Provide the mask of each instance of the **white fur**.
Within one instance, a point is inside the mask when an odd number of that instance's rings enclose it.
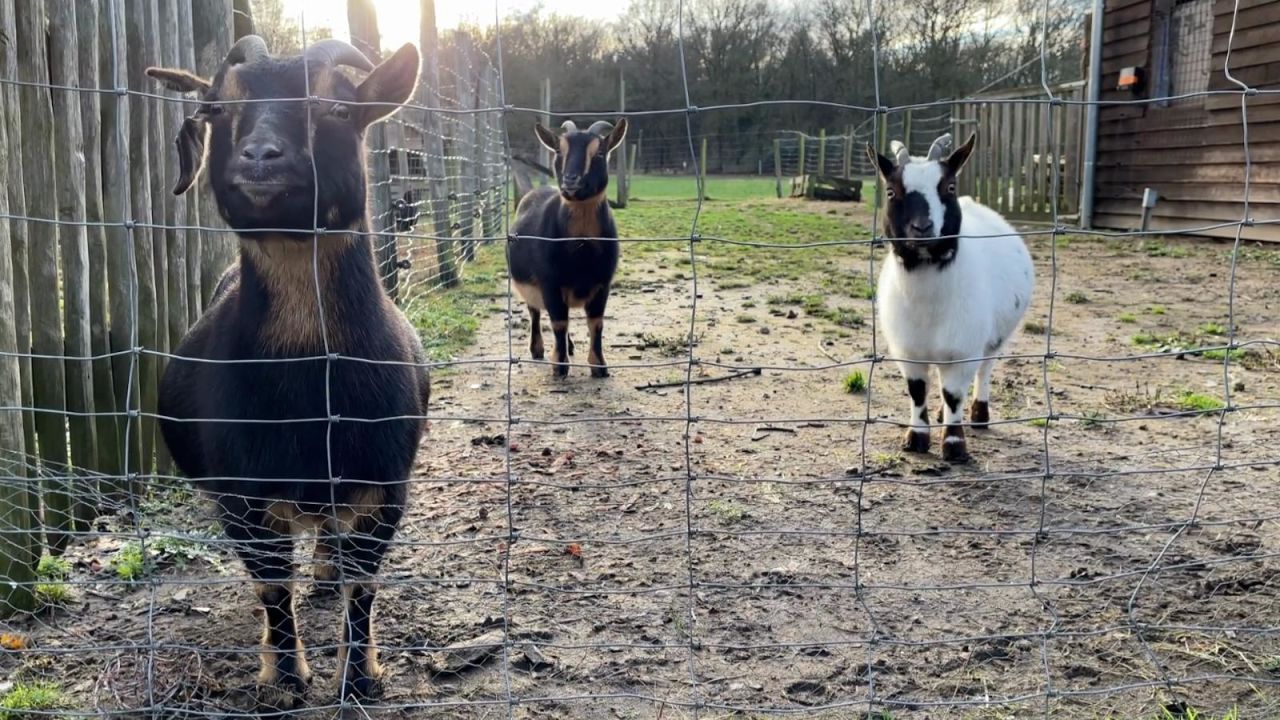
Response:
[[[906,379],[927,379],[929,365],[967,360],[936,366],[943,388],[960,401],[954,414],[943,400],[944,424],[960,424],[969,385],[977,378],[976,400],[990,401],[990,377],[995,361],[978,359],[999,354],[1017,329],[1028,308],[1034,287],[1034,267],[1026,245],[1013,227],[995,211],[967,197],[959,198],[962,220],[955,259],[943,269],[926,264],[907,272],[895,254],[889,254],[879,276],[878,297],[880,320],[890,356],[897,359]],[[939,164],[916,159],[903,169],[904,187],[925,194],[936,229],[942,229],[942,204],[935,189],[942,176]],[[912,405],[911,424],[913,431],[927,433],[928,422],[920,417],[925,407]]]

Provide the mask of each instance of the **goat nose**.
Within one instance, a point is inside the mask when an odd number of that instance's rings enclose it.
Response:
[[[242,156],[248,160],[260,162],[274,160],[280,158],[283,153],[278,145],[269,141],[258,141],[248,143],[242,150]]]
[[[922,220],[913,220],[911,223],[911,227],[918,232],[926,232],[932,229],[933,225],[932,221],[927,219]]]

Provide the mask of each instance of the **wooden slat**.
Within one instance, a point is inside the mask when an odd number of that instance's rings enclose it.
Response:
[[[1106,44],[1103,49],[1103,58],[1104,62],[1121,57],[1140,54],[1148,51],[1150,40],[1149,34],[1141,34],[1136,36]]]
[[[1160,198],[1177,201],[1218,201],[1222,202],[1241,201],[1243,197],[1243,182],[1226,184],[1195,182],[1178,183],[1174,182],[1162,182],[1156,188]],[[1120,200],[1141,201],[1143,187],[1141,183],[1100,183],[1097,187],[1097,196]],[[1268,183],[1251,183],[1249,195],[1251,202],[1264,203],[1280,203],[1280,184]]]
[[[1273,88],[1280,84],[1280,61],[1245,67],[1237,67],[1233,57],[1232,70],[1232,75],[1236,80],[1261,89]],[[1211,74],[1209,86],[1210,90],[1235,90],[1240,87],[1231,81],[1221,70],[1221,64],[1219,70]]]
[[[1197,236],[1224,238],[1235,238],[1238,227],[1234,225],[1206,230],[1201,228],[1215,223],[1198,221],[1193,219],[1177,219],[1153,217],[1150,224],[1150,229],[1168,234],[1180,234],[1184,232]],[[1140,216],[1131,214],[1095,213],[1094,226],[1103,229],[1126,230],[1137,228],[1140,223]],[[1243,229],[1241,236],[1246,240],[1280,242],[1280,226],[1272,225],[1257,225]]]
[[[1237,10],[1241,12],[1267,6],[1273,5],[1276,0],[1217,0],[1214,5],[1213,10],[1215,16],[1225,15],[1230,16],[1233,12]]]
[[[1150,17],[1143,17],[1112,28],[1104,28],[1103,39],[1104,45],[1114,42],[1140,36],[1144,37],[1150,35]],[[1150,0],[1139,0],[1145,2]]]
[[[1266,4],[1242,10],[1235,16],[1235,25],[1238,32],[1245,29],[1269,26],[1280,21],[1280,3],[1269,2]],[[1230,26],[1231,13],[1229,11],[1218,17],[1226,17],[1227,27]],[[1215,18],[1215,32],[1218,28],[1218,18]],[[1225,28],[1222,32],[1226,32]]]
[[[1239,163],[1242,168],[1245,160],[1245,149],[1243,143],[1235,146],[1222,146],[1191,148],[1169,148],[1156,151],[1141,150],[1121,151],[1112,151],[1099,155],[1098,167],[1119,166],[1143,167],[1173,165],[1202,164],[1224,164]],[[1251,140],[1249,147],[1251,161],[1255,163],[1280,162],[1280,143],[1267,143],[1255,142]]]
[[[1241,96],[1237,94],[1205,97],[1204,108],[1214,114],[1234,114],[1238,123],[1241,106]],[[1264,95],[1255,95],[1247,98],[1247,105],[1250,115],[1250,123],[1252,124],[1254,113],[1267,106],[1280,105],[1280,94],[1266,94]]]
[[[1152,0],[1108,0],[1105,5],[1104,12],[1108,16],[1120,10],[1137,5],[1144,4],[1149,6]]]
[[[1215,112],[1186,116],[1168,112],[1177,108],[1153,108],[1149,117],[1140,119],[1116,117],[1100,123],[1099,132],[1103,134],[1122,134],[1180,128],[1202,128],[1209,132],[1213,132],[1220,127],[1240,126],[1240,117],[1238,112]],[[1251,126],[1280,121],[1280,105],[1268,104],[1250,110],[1249,121]],[[1108,108],[1103,108],[1100,114],[1104,116]]]
[[[1099,155],[1110,152],[1141,149],[1149,151],[1182,148],[1240,146],[1243,142],[1242,127],[1238,126],[1219,126],[1207,131],[1202,128],[1189,129],[1185,128],[1163,129],[1140,133],[1100,135],[1098,143]],[[1280,142],[1280,123],[1264,123],[1255,125],[1251,122],[1250,133],[1251,142]]]
[[[1034,105],[1016,105],[1010,107],[1012,127],[1009,137],[1011,150],[1011,162],[1010,177],[1012,181],[1011,196],[1010,201],[1012,211],[1020,213],[1025,212],[1024,204],[1026,184],[1030,177],[1025,172],[1030,155],[1025,141],[1026,123],[1028,112],[1035,109]]]
[[[1157,203],[1152,217],[1193,221],[1208,224],[1242,221],[1245,216],[1243,202],[1187,201],[1164,200]],[[1262,203],[1251,204],[1249,215],[1256,221],[1274,221],[1280,218],[1280,205]],[[1098,201],[1098,213],[1110,214],[1131,212],[1132,201],[1105,199]]]
[[[1145,3],[1136,3],[1130,6],[1113,11],[1107,10],[1104,16],[1104,28],[1118,28],[1127,23],[1148,21],[1152,13],[1152,5],[1149,1]]]
[[[1233,57],[1235,52],[1265,45],[1275,45],[1276,39],[1274,28],[1264,27],[1256,27],[1242,30],[1237,28],[1234,38],[1229,37],[1230,21],[1230,16],[1220,18],[1221,24],[1225,25],[1220,32],[1215,25],[1215,35],[1212,42],[1211,52],[1215,54],[1225,53],[1228,48],[1228,41],[1230,38]]]
[[[1151,183],[1165,181],[1193,180],[1207,182],[1243,183],[1244,173],[1244,165],[1240,162],[1222,164],[1208,164],[1173,166],[1098,166],[1097,171],[1098,181],[1117,182],[1130,182],[1139,181]],[[1260,163],[1251,167],[1251,177],[1255,182],[1280,182],[1280,163]]]

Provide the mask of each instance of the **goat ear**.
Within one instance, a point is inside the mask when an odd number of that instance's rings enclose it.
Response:
[[[869,142],[866,146],[867,156],[878,171],[881,176],[887,180],[894,172],[896,167],[893,161],[878,153]]]
[[[967,161],[976,143],[976,133],[972,133],[969,137],[965,144],[958,148],[948,156],[944,162],[946,166],[948,174],[952,176],[956,176]]]
[[[171,90],[184,93],[205,92],[211,87],[211,83],[207,80],[185,70],[155,67],[147,67],[144,73],[157,80],[165,87]]]
[[[542,145],[553,153],[559,153],[559,140],[555,133],[540,124],[536,124],[534,128],[535,134]]]
[[[204,165],[206,144],[207,124],[202,118],[193,115],[185,119],[175,141],[179,163],[179,176],[173,190],[173,194],[182,195],[193,185]]]
[[[628,122],[625,117],[620,119],[606,139],[607,152],[612,152],[625,138],[628,127]]]
[[[389,58],[373,69],[357,89],[357,99],[363,104],[358,108],[357,125],[362,129],[391,115],[411,97],[417,84],[420,65],[420,56],[416,46],[406,43]]]

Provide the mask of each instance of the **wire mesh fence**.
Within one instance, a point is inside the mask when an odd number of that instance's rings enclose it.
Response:
[[[873,176],[861,144],[908,138],[917,155],[941,132],[979,132],[972,193],[994,208],[1044,221],[1024,228],[1040,279],[1024,329],[1000,357],[991,432],[970,437],[976,462],[952,465],[898,451],[906,393],[880,337],[875,278],[886,261],[879,191],[856,205],[787,200],[656,201],[617,211],[623,265],[605,318],[612,379],[589,379],[579,357],[563,382],[525,349],[529,328],[501,254],[513,208],[509,196],[511,135],[531,131],[505,102],[501,32],[491,55],[462,42],[449,54],[424,37],[424,73],[416,95],[368,137],[369,226],[348,235],[368,239],[381,283],[423,335],[469,330],[469,342],[436,345],[409,364],[433,371],[429,413],[340,413],[332,380],[393,365],[342,345],[320,299],[312,307],[332,336],[285,357],[216,360],[282,384],[324,367],[307,413],[234,418],[284,442],[269,449],[284,468],[328,464],[321,476],[270,474],[283,486],[348,491],[358,480],[333,469],[380,454],[299,439],[415,419],[430,423],[397,508],[382,500],[312,509],[317,541],[277,547],[300,572],[286,603],[246,568],[235,516],[193,492],[159,434],[158,390],[165,365],[188,361],[177,347],[207,310],[237,244],[211,192],[173,196],[181,168],[172,138],[204,101],[154,88],[146,66],[185,67],[211,79],[233,45],[231,3],[0,1],[0,93],[0,576],[5,618],[0,619],[0,715],[234,717],[255,714],[268,699],[254,682],[259,638],[298,625],[315,679],[304,701],[319,716],[345,704],[371,716],[520,717],[1157,717],[1199,710],[1262,718],[1277,714],[1276,521],[1278,382],[1273,249],[1248,241],[1273,223],[1267,142],[1249,138],[1276,92],[1234,79],[1230,54],[1241,7],[1218,7],[1229,89],[1210,84],[1183,95],[1231,99],[1240,137],[1218,144],[1233,160],[1231,219],[1183,219],[1184,234],[1227,233],[1228,242],[1076,227],[1074,192],[1083,150],[1067,138],[1091,104],[1118,122],[1162,97],[1089,100],[1076,86],[895,108],[874,97],[841,106],[843,134],[778,137],[784,172]],[[379,586],[374,624],[385,672],[379,697],[338,700],[358,643],[351,603],[370,579]],[[695,118],[755,103],[702,107],[689,92],[681,21],[678,28],[685,106],[627,112],[634,127],[655,115],[684,116],[689,168],[704,162]],[[349,569],[350,541],[379,532],[356,526],[360,511],[396,528],[381,565],[370,577]],[[313,228],[300,285],[321,297],[329,229]],[[303,96],[241,100],[244,106],[337,101],[311,85]],[[610,117],[562,107],[555,117]],[[772,137],[744,139],[771,152]],[[372,380],[355,390],[382,398]]]

